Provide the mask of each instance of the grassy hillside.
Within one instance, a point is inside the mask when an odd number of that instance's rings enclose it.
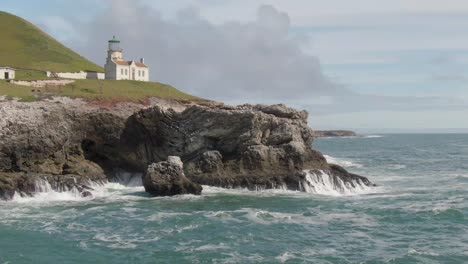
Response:
[[[54,71],[59,72],[73,72],[83,70],[103,72],[103,68],[93,63],[66,47],[32,24],[21,18],[5,12],[0,11],[0,30],[1,34],[0,43],[0,66],[9,66],[19,68],[29,68]]]
[[[61,72],[74,72],[82,70],[97,71],[103,72],[103,69],[64,46],[32,24],[14,15],[0,11],[0,66],[9,66],[17,68],[28,68]],[[4,80],[0,80],[0,96],[4,95],[10,98],[18,98],[23,101],[34,101],[53,96],[64,96],[109,102],[124,101],[140,101],[150,97],[155,97],[185,100],[193,100],[198,98],[182,92],[170,86],[159,83],[151,82],[127,81],[97,80],[77,80],[73,83],[62,87],[34,88],[12,84]],[[16,80],[38,80],[49,79],[42,72],[16,71]]]
[[[184,93],[171,86],[159,83],[151,82],[127,81],[97,80],[77,80],[73,83],[62,87],[36,88],[16,85],[0,79],[0,95],[5,95],[11,98],[18,98],[22,101],[35,101],[44,98],[55,96],[66,96],[74,98],[83,98],[90,101],[117,102],[122,101],[132,101],[137,102],[152,97],[166,98],[184,100],[196,100],[200,98]]]

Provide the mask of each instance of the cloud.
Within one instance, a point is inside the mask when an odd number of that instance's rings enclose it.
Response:
[[[79,41],[79,37],[76,30],[71,21],[67,20],[60,16],[43,16],[40,20],[39,26],[43,28],[47,28],[50,33],[55,36],[58,36],[58,40],[63,41]]]
[[[323,73],[319,59],[304,50],[304,46],[310,39],[291,34],[291,20],[287,13],[281,11],[270,5],[263,5],[258,8],[256,18],[250,21],[229,21],[216,24],[204,19],[197,8],[183,8],[172,18],[166,18],[156,10],[140,1],[116,0],[107,2],[105,10],[90,23],[77,23],[75,28],[80,29],[80,36],[87,37],[87,43],[83,45],[73,43],[73,47],[96,62],[103,64],[108,39],[115,35],[121,40],[126,59],[137,59],[144,56],[151,69],[152,80],[168,83],[185,91],[202,97],[232,103],[286,103],[296,107],[302,107],[312,112],[321,114],[386,110],[399,110],[412,111],[424,109],[449,108],[457,109],[466,107],[466,103],[448,98],[430,97],[396,97],[358,94],[345,86],[332,82]],[[348,42],[344,38],[341,45],[346,46]]]
[[[430,77],[433,81],[442,82],[461,82],[465,83],[467,80],[466,76],[465,76],[461,74],[434,74]]]
[[[307,54],[301,49],[302,39],[292,37],[289,33],[291,20],[287,14],[279,11],[272,6],[264,5],[258,9],[256,20],[244,23],[236,22],[227,22],[220,25],[215,25],[202,18],[196,8],[187,8],[180,11],[174,20],[166,20],[152,9],[133,1],[118,0],[110,2],[109,8],[90,25],[81,26],[83,36],[88,36],[89,42],[99,44],[82,46],[79,50],[95,61],[103,63],[107,40],[114,34],[121,39],[125,57],[137,59],[143,55],[151,68],[152,79],[168,83],[194,94],[212,99],[223,100],[231,98],[242,98],[249,101],[282,102],[304,101],[315,96],[330,96],[352,92],[331,82],[323,75],[318,58]]]
[[[406,112],[429,111],[435,111],[439,110],[448,111],[463,111],[467,109],[467,101],[461,98],[447,98],[435,96],[420,97],[410,96],[407,97],[397,96],[367,95],[357,94],[352,95],[341,95],[333,97],[331,102],[330,100],[327,105],[309,104],[301,105],[300,107],[308,110],[315,116],[345,113],[358,113],[384,111]]]

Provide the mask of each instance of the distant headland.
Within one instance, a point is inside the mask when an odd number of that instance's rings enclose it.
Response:
[[[356,137],[358,136],[356,132],[348,130],[318,130],[314,131],[314,136],[317,137]]]

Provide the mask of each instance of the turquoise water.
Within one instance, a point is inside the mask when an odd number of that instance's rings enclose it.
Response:
[[[34,198],[0,203],[0,263],[244,263],[468,263],[468,135],[384,135],[383,137],[322,139],[316,141],[313,146],[328,155],[328,159],[341,164],[349,170],[369,177],[379,187],[349,195],[299,193],[283,191],[255,192],[206,188],[202,197],[184,196],[169,198],[148,198],[141,187],[126,187],[115,183],[97,189],[94,199],[76,198],[73,194],[43,193]]]

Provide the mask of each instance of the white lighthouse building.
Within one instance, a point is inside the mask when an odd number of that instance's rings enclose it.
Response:
[[[112,40],[109,40],[108,53],[105,66],[105,79],[116,80],[130,80],[145,81],[149,81],[149,68],[144,62],[143,57],[139,62],[131,61],[125,61],[123,58],[123,51],[120,47],[120,41],[115,38],[115,35]]]

